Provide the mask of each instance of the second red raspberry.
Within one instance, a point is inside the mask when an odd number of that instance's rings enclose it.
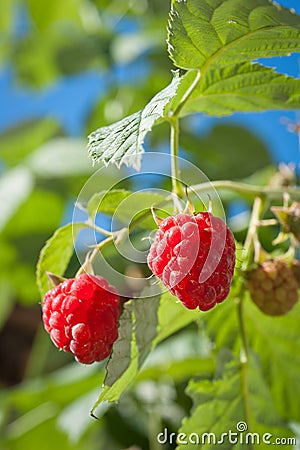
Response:
[[[214,216],[208,212],[202,212],[192,216],[185,214],[180,214],[166,218],[161,223],[149,252],[147,262],[152,271],[170,291],[174,295],[178,297],[187,308],[192,309],[199,307],[200,310],[207,311],[222,301],[228,296],[235,266],[235,243],[233,235],[222,219]]]

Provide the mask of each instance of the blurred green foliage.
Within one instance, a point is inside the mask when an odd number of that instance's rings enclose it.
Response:
[[[188,414],[191,404],[183,389],[191,375],[212,378],[216,366],[211,345],[201,326],[191,325],[173,339],[163,342],[151,356],[132,389],[119,404],[108,410],[100,422],[90,418],[89,411],[97,396],[104,377],[103,364],[96,364],[92,367],[83,367],[73,361],[69,355],[57,352],[42,329],[40,318],[40,300],[35,278],[35,268],[40,250],[58,226],[65,223],[82,186],[95,170],[87,158],[85,136],[75,139],[64,135],[61,125],[49,117],[37,120],[21,122],[3,133],[0,139],[1,176],[0,181],[0,369],[0,445],[3,450],[29,450],[61,448],[68,450],[120,450],[135,445],[143,450],[160,448],[154,438],[166,425],[171,430],[177,430],[183,417]],[[171,64],[166,53],[166,25],[169,7],[168,2],[157,0],[124,1],[120,0],[55,0],[48,2],[37,0],[0,0],[0,61],[13,67],[19,83],[40,90],[63,76],[93,69],[105,73],[110,81],[108,91],[97,101],[85,124],[86,134],[101,125],[106,125],[136,111],[143,106],[161,89],[169,83]],[[238,126],[218,125],[207,135],[200,138],[191,132],[186,118],[182,133],[182,145],[193,161],[205,170],[211,178],[229,177],[239,179],[271,164],[266,146],[248,131]],[[115,65],[128,65],[140,58],[148,63],[147,76],[137,84],[124,83],[119,86],[110,69]],[[120,177],[116,169],[108,169],[105,175],[94,179],[90,195],[111,186]],[[156,127],[149,141],[153,149],[165,144],[165,125]],[[26,31],[18,34],[15,29],[15,19],[20,12],[27,17]],[[125,16],[136,25],[128,32],[118,28]],[[73,277],[80,263],[73,256],[66,274]],[[197,151],[199,145],[204,149],[200,160]],[[265,173],[262,184],[269,179],[269,172]],[[241,233],[247,226],[243,223]]]

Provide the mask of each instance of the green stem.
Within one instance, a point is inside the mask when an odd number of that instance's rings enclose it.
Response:
[[[245,326],[244,313],[244,291],[243,288],[237,301],[237,309],[238,319],[241,341],[240,359],[241,367],[241,384],[242,394],[244,402],[244,408],[245,420],[247,424],[248,428],[248,432],[252,433],[251,432],[252,428],[250,399],[249,384],[248,369],[249,371],[249,352],[248,348],[247,335]],[[250,448],[253,450],[255,449],[254,445],[250,441]]]
[[[212,188],[227,191],[237,192],[243,196],[252,198],[257,196],[262,197],[268,198],[270,200],[282,200],[284,193],[288,193],[292,197],[296,199],[300,199],[300,189],[293,187],[277,187],[279,188],[250,185],[245,183],[243,183],[225,180],[219,180],[191,186],[187,191],[197,193],[204,192]]]
[[[243,258],[242,269],[245,272],[249,267],[252,261],[253,257],[254,250],[254,246],[257,236],[257,227],[259,224],[260,216],[263,209],[263,202],[260,197],[256,197],[253,204],[252,212],[249,224],[248,232],[244,244],[244,250],[242,260]]]
[[[250,433],[252,428],[251,419],[250,393],[249,391],[249,379],[248,375],[249,365],[249,353],[246,328],[245,325],[244,310],[245,286],[243,283],[237,300],[237,311],[241,343],[240,357],[241,369],[241,383],[244,406],[245,419],[248,426],[248,430]],[[252,212],[247,235],[245,241],[242,268],[243,271],[247,270],[252,262],[255,243],[257,236],[257,228],[263,208],[263,201],[261,197],[256,197],[253,204]],[[254,446],[251,442],[250,447],[253,450],[256,448]]]
[[[200,81],[201,75],[200,69],[199,71],[198,69],[195,78],[193,82],[183,96],[179,103],[175,109],[172,114],[172,117],[178,117],[182,109],[194,91],[197,86],[199,81]]]
[[[172,193],[177,196],[181,198],[183,197],[183,189],[179,179],[180,175],[178,160],[179,142],[179,126],[178,117],[174,116],[170,121],[171,127],[170,141],[171,161],[172,188]]]

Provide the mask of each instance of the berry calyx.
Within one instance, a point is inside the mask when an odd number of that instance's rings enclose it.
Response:
[[[222,219],[214,216],[208,212],[201,212],[193,216],[186,214],[179,214],[175,216],[171,216],[161,221],[148,255],[147,262],[152,271],[170,291],[173,295],[177,296],[188,309],[199,309],[203,311],[207,311],[222,301],[228,296],[235,266],[235,244],[233,235]]]
[[[263,262],[255,268],[251,270],[247,273],[247,284],[252,300],[258,307],[264,313],[271,316],[276,316],[283,315],[291,310],[298,300],[298,283],[295,277],[292,267],[285,261],[277,259],[272,259]]]
[[[44,326],[54,344],[59,348],[74,355],[76,360],[81,363],[88,364],[105,359],[111,352],[113,343],[118,338],[118,321],[120,313],[120,299],[115,287],[109,285],[105,279],[99,276],[82,274],[77,278],[66,280],[46,293],[42,308]]]

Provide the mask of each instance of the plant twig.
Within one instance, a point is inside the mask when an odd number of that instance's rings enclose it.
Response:
[[[176,196],[182,198],[184,193],[180,180],[180,176],[178,160],[179,142],[179,126],[178,119],[175,115],[170,122],[171,126],[170,141],[171,163],[172,187],[172,193]]]

